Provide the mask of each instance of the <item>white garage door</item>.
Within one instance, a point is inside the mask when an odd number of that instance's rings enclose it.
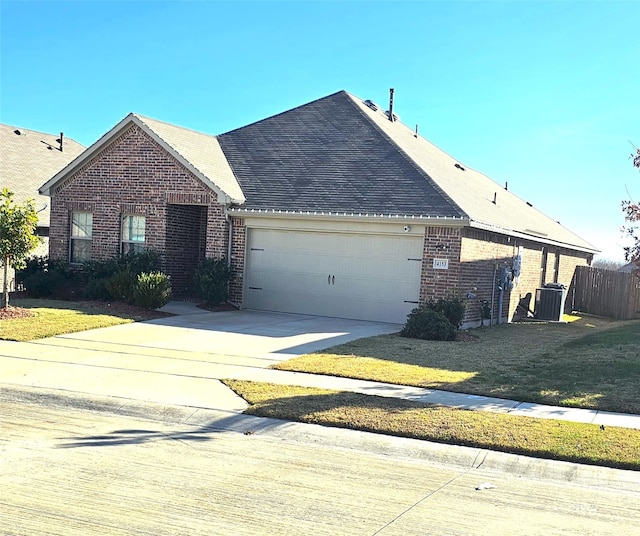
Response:
[[[245,303],[248,308],[254,309],[399,323],[404,323],[407,315],[418,303],[423,243],[421,237],[368,235],[250,229],[248,233],[245,297]]]

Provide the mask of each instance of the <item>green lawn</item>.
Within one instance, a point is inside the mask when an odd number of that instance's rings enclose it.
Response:
[[[541,419],[503,414],[433,406],[402,400],[344,392],[232,380],[225,380],[226,384],[252,405],[245,413],[259,416],[367,431],[444,443],[476,447],[530,456],[635,470],[640,470],[640,430],[607,427],[603,430],[596,425]]]
[[[132,322],[157,317],[162,315],[154,311],[149,311],[116,303],[112,304],[104,302],[71,302],[55,300],[16,299],[10,302],[11,307],[26,309],[32,315],[21,318],[3,318],[0,322],[0,340],[27,341],[62,334]]]
[[[277,369],[333,375],[439,389],[562,406],[579,407],[640,414],[640,398],[637,393],[640,382],[640,321],[620,321],[591,317],[584,317],[568,324],[532,323],[509,324],[472,330],[464,342],[439,342],[408,339],[395,335],[389,335],[362,339],[314,354],[309,354],[275,365]]]

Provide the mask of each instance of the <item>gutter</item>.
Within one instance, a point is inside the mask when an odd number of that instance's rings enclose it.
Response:
[[[469,220],[469,227],[484,230],[518,238],[535,241],[541,243],[593,254],[601,253],[599,249],[576,245],[545,238],[536,234],[530,234],[523,232],[517,231],[475,221]]]
[[[293,219],[302,217],[310,219],[323,220],[343,220],[347,221],[360,220],[386,222],[407,222],[453,226],[468,226],[470,223],[468,218],[464,217],[431,216],[419,215],[405,215],[393,214],[352,212],[338,211],[306,211],[263,209],[233,208],[228,210],[229,212],[240,217],[255,217],[274,218],[272,217]]]

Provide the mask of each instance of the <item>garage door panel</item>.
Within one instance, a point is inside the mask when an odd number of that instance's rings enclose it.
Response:
[[[245,295],[246,307],[257,309],[402,323],[418,301],[421,264],[422,240],[416,237],[321,233],[256,229],[250,229],[248,235],[248,252]]]

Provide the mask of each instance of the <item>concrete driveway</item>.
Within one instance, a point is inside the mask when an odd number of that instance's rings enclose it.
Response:
[[[227,378],[268,380],[277,372],[265,370],[271,364],[303,354],[364,337],[395,332],[401,329],[399,325],[300,315],[248,311],[206,312],[186,304],[175,304],[173,309],[182,314],[152,321],[122,325],[48,338],[26,343],[0,342],[0,362],[3,383],[68,391],[165,404],[242,412],[246,407],[246,403],[217,380]]]

